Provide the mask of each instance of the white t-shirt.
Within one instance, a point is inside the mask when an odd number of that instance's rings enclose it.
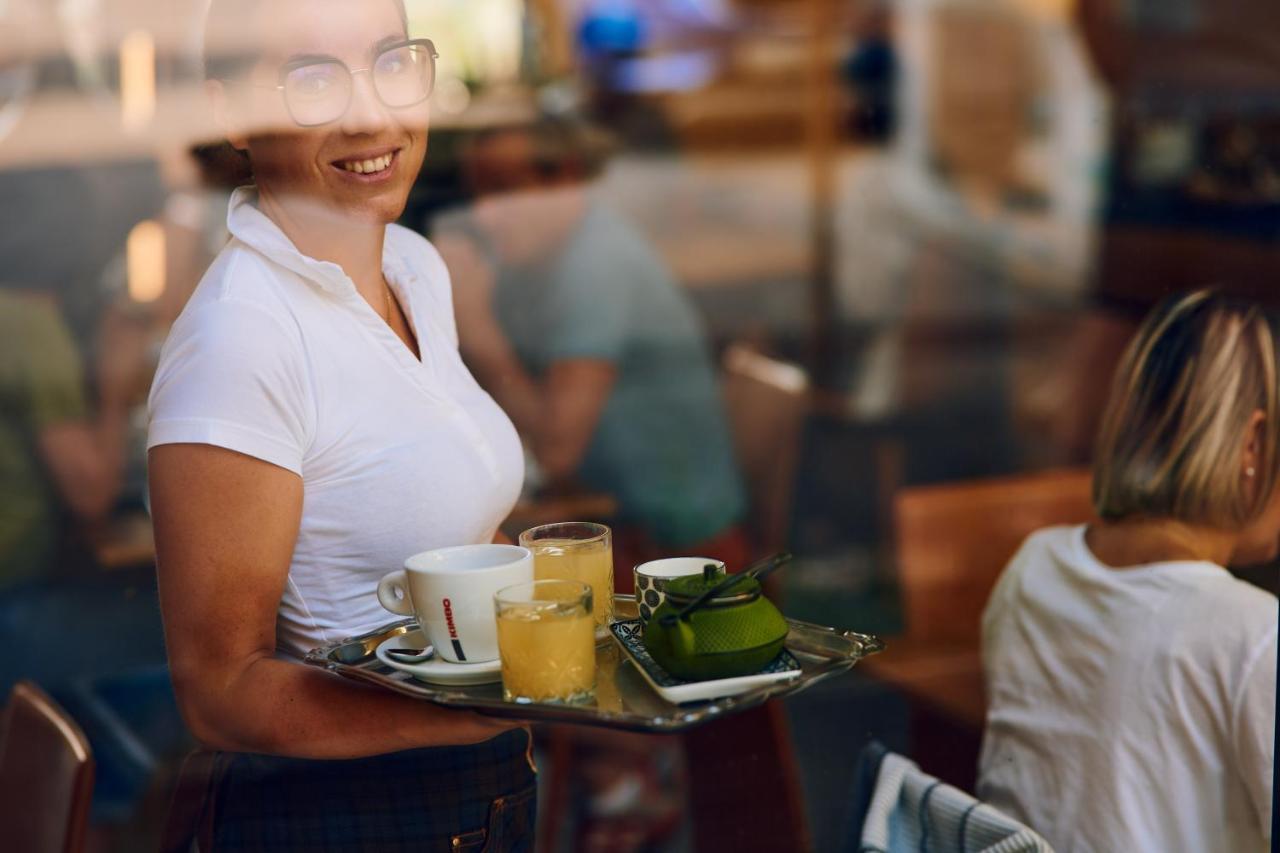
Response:
[[[420,236],[394,225],[386,229],[383,270],[417,336],[421,362],[361,297],[339,265],[305,257],[256,205],[252,189],[234,193],[227,218],[232,239],[213,263],[168,336],[151,393],[148,447],[177,443],[211,444],[247,454],[298,474],[304,483],[303,513],[276,625],[280,653],[299,655],[316,646],[368,630],[396,618],[380,607],[374,594],[378,580],[412,554],[437,547],[490,541],[521,491],[523,464],[520,442],[508,418],[474,380],[459,357],[448,273],[436,250]]]
[[[1002,575],[983,617],[983,651],[989,706],[980,766],[979,796],[1040,832],[1059,851],[1233,852],[1269,850],[1276,681],[1278,609],[1276,597],[1236,579],[1220,566],[1204,562],[1169,562],[1117,570],[1101,564],[1088,550],[1082,526],[1045,529],[1029,537]]]

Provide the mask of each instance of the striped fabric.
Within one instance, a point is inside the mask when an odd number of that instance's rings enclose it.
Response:
[[[915,763],[899,755],[888,753],[881,761],[876,783],[861,831],[859,853],[1053,853],[1051,846],[1035,832],[966,793],[922,772]]]

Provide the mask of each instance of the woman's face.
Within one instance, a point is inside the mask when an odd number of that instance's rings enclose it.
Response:
[[[400,217],[425,155],[429,117],[428,101],[401,110],[388,107],[375,95],[369,72],[354,74],[350,105],[342,117],[318,127],[299,127],[292,121],[278,86],[282,66],[308,58],[337,58],[351,70],[369,69],[380,48],[407,38],[397,0],[271,0],[257,5],[256,20],[245,25],[266,36],[261,58],[251,73],[239,122],[251,126],[232,141],[248,149],[258,189],[286,205],[310,204],[322,211],[365,223],[386,224]],[[381,167],[389,156],[390,164],[369,174],[370,161]]]

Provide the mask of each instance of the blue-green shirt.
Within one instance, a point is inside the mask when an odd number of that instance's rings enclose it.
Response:
[[[559,359],[589,358],[609,361],[617,371],[615,383],[578,474],[585,485],[615,494],[623,519],[640,525],[660,544],[672,547],[690,546],[715,536],[742,518],[746,503],[711,359],[696,311],[646,241],[625,221],[598,203],[592,203],[572,236],[550,262],[538,267],[500,267],[494,300],[497,318],[525,366],[538,376]]]

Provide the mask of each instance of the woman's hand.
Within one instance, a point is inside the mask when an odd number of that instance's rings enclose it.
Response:
[[[211,748],[313,758],[361,757],[419,747],[480,742],[519,725],[466,712],[450,711],[338,678],[315,668],[275,658],[276,613],[287,579],[302,512],[303,484],[297,474],[248,456],[208,445],[187,444],[158,446],[150,453],[150,482],[156,537],[161,605],[174,688],[184,717],[196,738]]]

